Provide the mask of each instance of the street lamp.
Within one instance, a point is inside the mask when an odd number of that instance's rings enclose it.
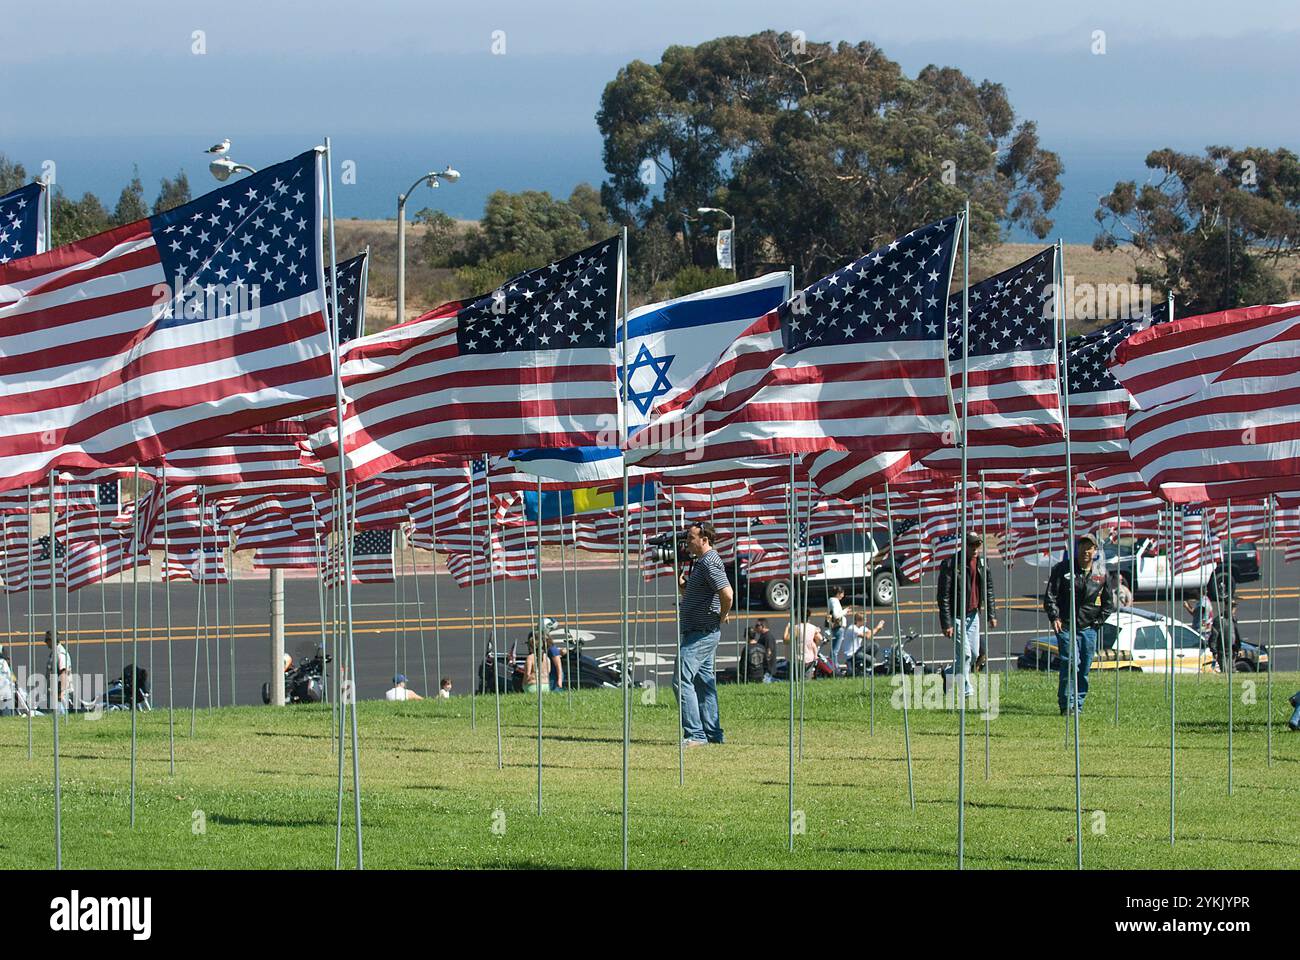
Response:
[[[735,243],[735,218],[722,208],[710,207],[697,207],[697,213],[701,214],[716,213],[728,217],[730,224],[731,256],[731,268],[734,274],[736,270]]]
[[[396,306],[397,312],[396,323],[404,323],[405,293],[405,207],[411,193],[423,183],[427,183],[431,189],[437,189],[441,180],[451,183],[457,182],[461,176],[460,172],[448,165],[442,172],[430,171],[413,182],[406,192],[399,194],[397,215],[398,221],[397,281]]]
[[[233,174],[241,172],[252,174],[257,173],[256,169],[248,165],[240,163],[227,155],[232,142],[227,138],[209,148],[205,152],[213,157],[209,164],[209,170],[216,180],[224,183]]]

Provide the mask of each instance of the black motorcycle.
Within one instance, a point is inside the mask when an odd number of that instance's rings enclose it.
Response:
[[[582,653],[580,641],[566,648],[562,655],[565,673],[564,681],[566,685],[573,684],[580,688],[620,688],[623,683],[623,675],[616,658],[610,657],[594,658]],[[503,693],[524,692],[525,658],[517,655],[517,642],[512,642],[508,652],[495,652],[489,644],[478,670],[477,694],[491,693],[496,685]],[[631,686],[640,687],[640,681],[634,681]]]
[[[331,655],[322,656],[318,647],[316,653],[284,673],[284,700],[285,704],[298,703],[316,703],[324,700],[325,688],[323,676],[325,664],[333,661]],[[271,704],[271,692],[270,681],[262,685],[262,697],[264,704]]]
[[[914,631],[908,631],[901,642],[882,647],[873,641],[857,652],[850,658],[847,672],[853,675],[860,675],[869,671],[878,675],[911,674],[918,673],[927,674],[935,672],[935,668],[925,664],[907,651],[906,645],[918,639],[918,634]]]

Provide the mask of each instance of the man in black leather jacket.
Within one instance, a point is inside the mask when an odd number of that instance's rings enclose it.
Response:
[[[1053,567],[1043,597],[1043,608],[1057,637],[1060,660],[1058,688],[1058,706],[1062,715],[1072,707],[1080,713],[1088,690],[1088,675],[1096,648],[1098,627],[1116,610],[1113,591],[1104,567],[1094,567],[1097,545],[1091,536],[1081,536],[1076,541],[1072,568],[1072,558],[1068,556]],[[1071,614],[1071,590],[1075,597],[1075,636],[1072,642],[1068,632]],[[1077,664],[1077,697],[1069,689],[1072,658]]]
[[[989,575],[984,557],[980,553],[983,541],[981,535],[968,531],[966,554],[968,569],[965,601],[966,611],[960,657],[962,664],[955,663],[959,658],[954,650],[954,674],[960,672],[964,682],[966,697],[973,695],[969,675],[972,658],[981,658],[981,642],[979,616],[981,608],[987,613],[991,629],[998,627],[994,611],[994,595],[992,579]],[[939,568],[937,590],[937,600],[940,624],[945,637],[952,638],[954,634],[954,610],[957,588],[955,573],[956,555],[942,561]]]

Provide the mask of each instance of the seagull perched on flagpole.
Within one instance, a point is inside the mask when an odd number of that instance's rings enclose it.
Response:
[[[230,139],[226,138],[219,143],[212,146],[204,152],[215,155],[224,155],[229,149],[231,145]]]

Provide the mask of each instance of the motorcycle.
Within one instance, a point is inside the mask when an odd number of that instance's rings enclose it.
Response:
[[[325,687],[323,677],[325,664],[331,662],[333,658],[329,655],[322,656],[318,646],[314,655],[286,671],[284,677],[284,700],[285,704],[298,703],[317,703],[324,699]],[[270,681],[262,684],[262,698],[265,705],[271,703],[271,692]]]
[[[137,668],[131,663],[124,667],[121,677],[116,678],[109,684],[100,701],[103,711],[130,710],[133,696],[138,710],[147,711],[152,709],[148,671],[143,668]]]
[[[901,642],[882,647],[873,641],[856,653],[850,659],[847,673],[858,675],[869,671],[878,675],[909,674],[919,673],[926,674],[935,673],[935,668],[912,656],[906,649],[906,645],[918,639],[919,635],[914,631],[908,631]]]
[[[551,634],[551,641],[562,648],[566,684],[574,684],[579,688],[620,688],[625,680],[617,655],[612,654],[597,658],[581,653],[581,633],[566,645],[569,635],[568,631],[554,630]],[[489,643],[478,670],[477,693],[484,694],[499,688],[503,693],[524,691],[525,657],[518,655],[518,642],[513,640],[507,652],[496,652]],[[641,681],[632,681],[631,686],[640,687]]]

